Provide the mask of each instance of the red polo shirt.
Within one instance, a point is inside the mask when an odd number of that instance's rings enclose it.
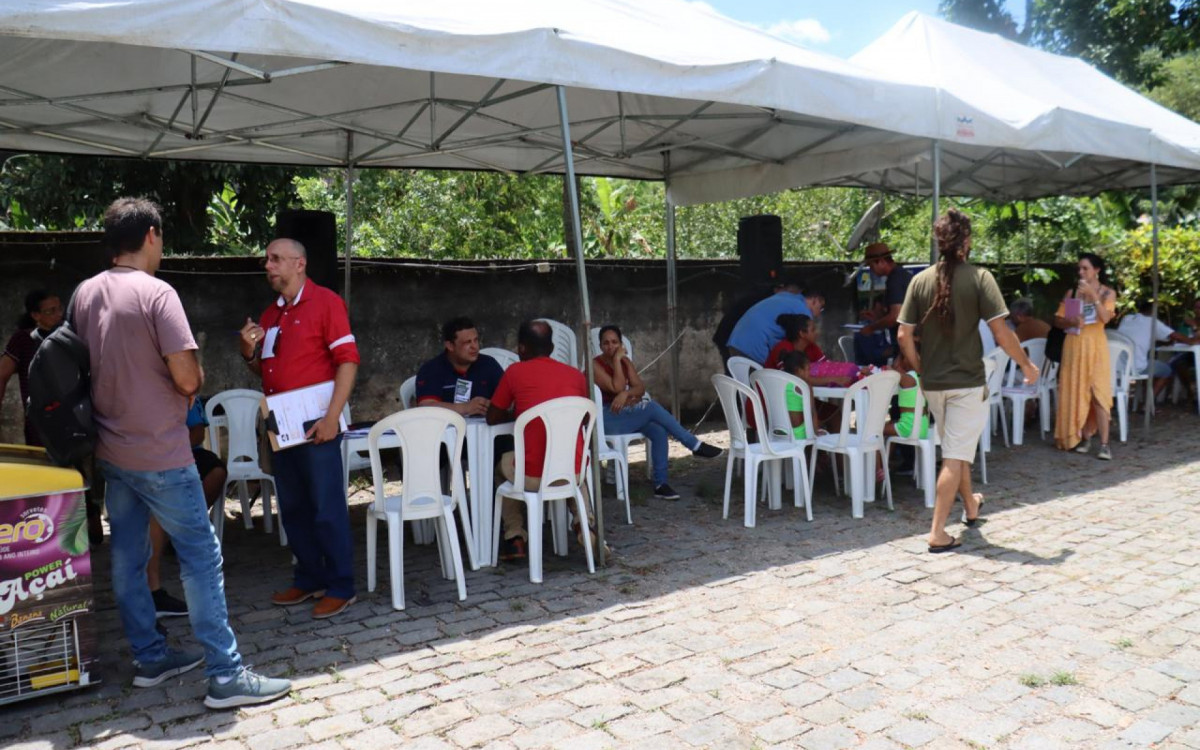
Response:
[[[334,292],[308,279],[290,306],[282,296],[261,315],[259,324],[267,333],[267,341],[273,343],[273,347],[263,346],[262,375],[264,393],[269,395],[333,380],[339,365],[348,362],[358,364],[360,359],[355,340],[350,328],[347,308],[343,299]]]
[[[586,397],[587,389],[586,379],[582,372],[570,366],[546,357],[539,357],[513,364],[505,372],[491,400],[493,406],[505,410],[515,405],[516,416],[544,402],[558,397],[573,396]],[[525,476],[541,478],[546,448],[546,434],[544,424],[539,420],[527,426],[524,434],[525,458]],[[583,453],[583,442],[581,433],[577,439],[576,472],[580,470]]]

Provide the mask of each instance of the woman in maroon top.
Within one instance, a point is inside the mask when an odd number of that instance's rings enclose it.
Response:
[[[45,290],[36,290],[29,293],[24,300],[25,313],[20,319],[17,331],[11,336],[0,355],[0,404],[3,402],[8,383],[13,375],[17,374],[22,407],[28,398],[28,370],[40,342],[32,337],[35,332],[45,336],[58,327],[63,318],[63,310],[59,297]],[[24,425],[25,440],[28,445],[41,446],[41,440],[26,417]]]
[[[602,353],[595,358],[595,381],[601,392],[605,408],[603,415],[605,432],[609,435],[640,433],[650,442],[650,456],[655,497],[667,500],[677,500],[680,496],[667,483],[668,435],[673,436],[696,455],[707,458],[719,457],[723,451],[717,447],[704,443],[688,431],[664,408],[648,398],[643,398],[646,392],[642,380],[630,361],[623,345],[621,331],[615,325],[607,325],[600,329],[600,347]]]

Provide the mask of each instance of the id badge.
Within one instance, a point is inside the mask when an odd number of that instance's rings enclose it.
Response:
[[[471,381],[461,378],[456,380],[454,399],[454,403],[466,403],[471,400],[471,396],[473,384]]]
[[[266,331],[262,349],[261,359],[266,360],[274,357],[276,340],[279,334],[279,326],[273,326]]]

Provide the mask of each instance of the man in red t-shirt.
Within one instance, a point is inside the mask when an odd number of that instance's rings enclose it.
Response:
[[[487,415],[489,425],[512,421],[524,412],[551,399],[572,396],[586,397],[587,383],[582,371],[549,358],[554,349],[551,328],[543,321],[526,321],[521,324],[518,334],[518,354],[521,361],[510,366],[505,372],[491,400]],[[519,502],[505,497],[502,508],[502,520],[504,543],[500,559],[512,560],[525,557],[526,534]],[[526,428],[524,437],[525,455],[525,490],[532,491],[539,490],[546,448],[546,432],[542,422],[535,422]],[[501,457],[500,470],[507,481],[515,482],[515,452],[507,452]],[[576,471],[581,470],[584,447],[581,434],[577,444]]]

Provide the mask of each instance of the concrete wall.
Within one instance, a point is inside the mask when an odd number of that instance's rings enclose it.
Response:
[[[527,317],[548,317],[576,326],[580,317],[575,269],[572,263],[483,262],[431,263],[404,261],[357,265],[353,272],[351,320],[364,359],[352,406],[356,419],[377,418],[398,409],[397,388],[426,359],[440,351],[439,326],[447,318],[466,313],[480,325],[484,345],[514,349],[517,324]],[[259,387],[236,353],[236,333],[248,315],[256,318],[273,299],[257,258],[167,258],[159,275],[178,290],[199,343],[207,378],[204,394],[236,387]],[[679,325],[681,333],[681,406],[685,415],[698,416],[714,400],[709,378],[722,364],[709,339],[726,306],[743,291],[737,262],[683,260],[679,265]],[[0,234],[0,328],[7,337],[19,315],[25,292],[36,287],[48,287],[66,299],[76,283],[105,266],[96,234]],[[658,261],[588,262],[593,325],[616,322],[634,343],[635,363],[643,367],[667,347],[665,263]],[[855,319],[853,290],[842,287],[846,264],[789,264],[787,271],[826,291],[829,300],[822,324],[823,348],[836,353],[841,324]],[[0,413],[0,439],[20,441],[19,405],[15,378]],[[650,392],[669,407],[670,361],[669,354],[643,374]]]

